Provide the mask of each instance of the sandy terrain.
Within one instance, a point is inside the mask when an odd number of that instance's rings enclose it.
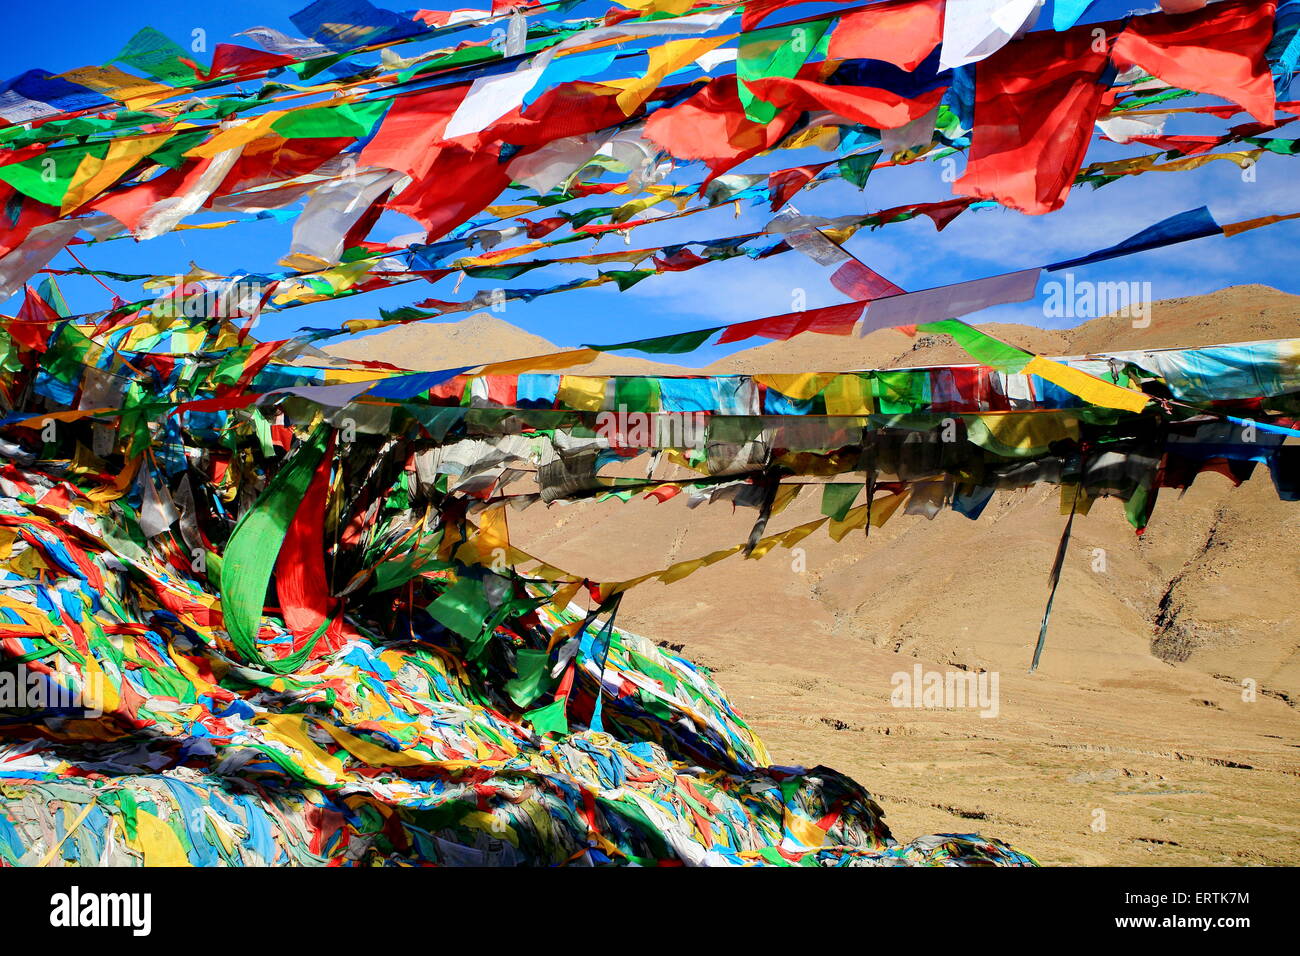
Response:
[[[879,798],[896,835],[978,831],[1008,840],[1048,864],[1294,864],[1300,844],[1300,505],[1279,502],[1265,470],[1237,490],[1218,475],[1203,475],[1183,497],[1165,490],[1145,537],[1134,536],[1118,502],[1101,500],[1075,526],[1041,669],[1026,673],[1046,596],[1046,576],[1065,520],[1055,488],[1000,493],[976,523],[948,511],[932,520],[899,514],[868,538],[856,531],[836,545],[823,531],[805,539],[802,565],[781,549],[758,561],[732,557],[672,585],[649,583],[628,593],[618,622],[705,663],[764,737],[778,763],[833,766],[854,776]],[[745,540],[755,513],[720,505],[688,511],[682,499],[535,506],[510,517],[513,544],[598,581],[623,579]],[[1299,335],[1300,298],[1255,286],[1157,304],[1151,328],[1133,329],[1128,320],[1105,318],[1065,332],[1002,325],[987,330],[1016,344],[1060,355],[1095,349],[1207,344]],[[785,371],[966,361],[950,342],[887,331],[851,341],[812,335],[744,351],[716,364],[713,371]],[[488,316],[458,326],[412,326],[353,342],[338,352],[433,369],[465,361],[469,344],[483,360],[546,352],[547,343]],[[925,671],[988,672],[999,676],[998,715],[985,718],[976,710],[891,707],[891,676],[919,663]],[[771,533],[817,516],[820,492],[810,488],[768,526]],[[652,372],[653,364],[611,358],[600,371]],[[1243,700],[1243,680],[1257,689],[1254,701]]]

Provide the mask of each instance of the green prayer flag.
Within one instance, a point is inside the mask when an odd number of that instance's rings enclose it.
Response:
[[[660,388],[658,379],[647,377],[620,376],[615,379],[615,407],[640,412],[657,412],[660,408]]]
[[[1254,147],[1261,148],[1273,153],[1281,155],[1297,155],[1300,151],[1300,139],[1258,138],[1248,138],[1244,142]]]
[[[154,163],[174,169],[180,168],[186,161],[184,153],[204,142],[209,134],[208,130],[202,130],[195,132],[183,132],[173,136],[164,144],[149,154],[148,158]]]
[[[419,542],[400,558],[389,556],[375,567],[373,591],[379,592],[394,589],[426,571],[447,569],[454,566],[450,563],[439,561],[436,556],[443,536],[443,528]]]
[[[315,642],[311,641],[300,650],[283,659],[266,659],[257,647],[257,636],[268,587],[281,546],[327,447],[329,426],[322,424],[287,458],[252,508],[239,520],[226,547],[220,578],[225,626],[236,648],[246,659],[278,673],[292,672],[305,660]]]
[[[793,78],[817,48],[831,23],[830,19],[818,21],[773,27],[742,34],[739,44],[736,65],[739,97],[749,120],[759,123],[769,123],[777,114],[777,108],[758,99],[749,89],[746,81],[769,77]]]
[[[382,100],[345,104],[335,107],[320,107],[292,111],[274,121],[271,128],[275,133],[286,138],[366,137],[383,116],[391,104],[391,100]]]
[[[1033,354],[1001,341],[956,318],[916,325],[918,331],[935,334],[948,334],[965,351],[982,364],[1010,371],[1018,371],[1034,358]]]
[[[873,169],[882,154],[880,150],[866,154],[845,157],[839,161],[838,168],[842,178],[856,186],[860,189],[864,188]]]
[[[606,215],[613,215],[619,207],[613,206],[604,206],[602,207],[590,207],[573,213],[567,217],[571,226],[576,228],[587,224]]]
[[[863,485],[859,483],[840,483],[828,483],[823,486],[823,495],[821,505],[821,513],[830,517],[836,521],[842,521],[846,516]]]
[[[50,340],[42,360],[42,369],[49,376],[65,384],[74,384],[79,382],[86,364],[86,357],[94,343],[71,324],[59,325]]]
[[[344,60],[349,54],[344,53],[322,56],[296,63],[288,64],[288,68],[298,75],[300,79],[309,79],[324,70]]]
[[[620,291],[625,291],[633,286],[648,276],[657,274],[655,270],[612,270],[599,273],[603,277],[610,277],[616,282]]]
[[[462,576],[433,602],[428,609],[431,616],[448,629],[471,641],[476,640],[480,635],[491,610],[481,580],[468,576]]]
[[[53,276],[49,276],[41,281],[37,290],[42,299],[53,308],[57,315],[65,318],[70,316],[71,312],[57,282]],[[78,332],[79,337],[89,345],[91,340]]]
[[[582,347],[598,351],[635,350],[653,354],[680,354],[690,352],[698,348],[722,327],[708,329],[649,338],[609,345],[598,345],[586,344]]]
[[[770,863],[782,867],[789,867],[793,865],[780,854],[778,850],[773,846],[768,845],[760,848],[759,852],[762,857]]]
[[[253,346],[239,346],[229,350],[220,360],[213,371],[211,380],[214,385],[234,385],[238,383],[253,352]]]
[[[1125,503],[1125,511],[1127,519],[1135,530],[1141,532],[1148,525],[1156,501],[1158,489],[1151,486],[1150,478],[1138,484],[1130,497]]]
[[[531,722],[535,733],[544,734],[551,732],[562,734],[567,734],[569,730],[565,709],[567,698],[560,698],[544,706],[525,713],[524,718]]]
[[[930,375],[928,370],[874,371],[871,376],[874,396],[879,412],[887,415],[906,414],[930,405]]]
[[[146,401],[147,395],[138,382],[131,382],[126,391],[123,401],[122,412],[119,418],[119,438],[129,438],[127,449],[128,458],[139,454],[151,444],[152,438],[149,428],[151,404]]]
[[[483,279],[510,280],[539,268],[552,265],[550,261],[540,260],[540,261],[517,263],[506,263],[499,265],[470,267],[463,270],[465,275],[470,278]]]
[[[223,559],[217,552],[209,550],[205,550],[204,554],[205,558],[205,564],[208,580],[219,585],[221,577]]]
[[[57,207],[61,205],[77,169],[87,154],[102,158],[107,152],[109,144],[102,142],[89,145],[52,149],[22,161],[0,166],[0,178],[20,192],[40,202]]]
[[[253,408],[250,413],[250,417],[263,457],[272,458],[275,454],[275,448],[271,431],[271,424],[260,409]]]
[[[195,71],[184,63],[181,58],[194,60],[193,54],[176,44],[159,31],[151,27],[144,27],[133,36],[122,51],[112,62],[119,62],[132,66],[153,78],[171,85],[193,85],[197,79]]]
[[[549,677],[549,652],[543,649],[534,649],[524,648],[516,652],[516,667],[517,677],[507,682],[506,689],[512,700],[522,708],[527,707],[545,692]]]

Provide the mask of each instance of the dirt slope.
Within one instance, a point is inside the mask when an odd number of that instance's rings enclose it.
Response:
[[[732,557],[672,585],[649,583],[627,593],[620,624],[674,646],[718,672],[722,684],[767,740],[778,763],[828,764],[856,776],[878,795],[897,833],[980,831],[1008,839],[1049,863],[1138,864],[1295,863],[1300,846],[1300,560],[1300,506],[1279,502],[1265,471],[1238,489],[1217,475],[1205,475],[1181,498],[1166,490],[1144,538],[1134,536],[1118,502],[1103,500],[1076,523],[1040,672],[1026,674],[1046,596],[1046,575],[1064,524],[1058,492],[1047,487],[997,495],[978,522],[947,511],[931,520],[899,514],[868,538],[855,532],[836,545],[822,531],[802,541],[803,555],[777,550],[759,562]],[[512,543],[561,567],[601,580],[623,579],[745,540],[755,513],[722,505],[689,510],[680,499],[534,506],[510,517]],[[1056,355],[1100,349],[1197,345],[1300,335],[1300,298],[1251,285],[1155,305],[1151,326],[1137,330],[1128,319],[1103,318],[1063,332],[1004,325],[986,329],[1018,345]],[[741,352],[712,366],[714,371],[781,371],[927,364],[967,360],[950,342],[887,331],[849,340],[810,335]],[[547,351],[539,340],[488,317],[477,317],[423,340],[420,363],[403,343],[356,352],[418,368]],[[927,670],[986,670],[1000,676],[1000,713],[891,707],[891,676],[919,663]],[[774,532],[816,517],[820,494],[810,488],[768,527]],[[1254,701],[1243,700],[1243,680],[1258,689]],[[388,343],[393,331],[352,344]]]
[[[329,347],[324,350],[337,357],[386,362],[403,368],[426,370],[465,366],[547,354],[562,350],[559,346],[516,327],[484,311],[457,322],[416,323],[353,339]],[[627,374],[632,375],[680,374],[679,367],[656,363],[632,356],[602,354],[595,361],[574,369],[589,375]]]

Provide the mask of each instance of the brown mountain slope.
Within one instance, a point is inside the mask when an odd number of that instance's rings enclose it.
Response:
[[[1075,525],[1040,671],[1026,674],[1047,593],[1046,576],[1065,520],[1053,488],[1000,494],[977,522],[947,511],[932,520],[899,514],[868,538],[856,532],[837,544],[822,532],[803,540],[803,554],[778,549],[759,561],[732,557],[668,586],[653,581],[626,593],[619,624],[668,644],[715,670],[722,685],[765,738],[779,762],[832,765],[869,784],[901,831],[965,832],[976,829],[1011,840],[1048,863],[1135,864],[1288,863],[1300,842],[1294,787],[1300,767],[1295,701],[1300,698],[1300,583],[1300,507],[1278,501],[1264,473],[1236,490],[1218,476],[1205,476],[1180,500],[1163,501],[1143,539],[1134,536],[1117,502],[1100,501]],[[563,567],[602,580],[620,580],[746,539],[755,512],[716,506],[688,511],[680,497],[661,504],[640,500],[532,508],[510,516],[512,543]],[[929,672],[986,670],[1000,675],[999,712],[989,719],[970,709],[895,709],[890,702],[893,675],[919,665]],[[778,530],[816,517],[820,496],[810,488],[769,527]],[[1242,700],[1247,678],[1258,691],[1254,700]],[[1102,810],[1107,830],[1093,830]]]
[[[1163,300],[1153,304],[1150,324],[1139,329],[1128,317],[1110,316],[1087,321],[1072,329],[1044,329],[1013,323],[982,323],[981,329],[1012,344],[1040,354],[1063,355],[1110,349],[1188,347],[1300,335],[1300,298],[1262,285],[1234,286],[1206,296]],[[773,342],[737,352],[699,370],[629,355],[602,354],[593,362],[573,369],[584,374],[733,374],[883,368],[970,362],[970,357],[945,336],[922,335],[913,338],[890,328],[859,338],[806,334],[785,342]],[[338,357],[386,362],[409,369],[435,369],[560,352],[562,348],[484,311],[457,322],[411,324],[343,342],[325,349]]]
[[[1058,355],[1081,354],[1100,350],[1193,347],[1233,342],[1300,336],[1300,298],[1260,284],[1225,288],[1209,295],[1163,300],[1152,303],[1149,326],[1135,327],[1131,318],[1115,315],[1090,320],[1070,329],[1043,329],[1012,323],[977,324],[978,328],[1013,345],[1041,354]],[[946,336],[923,335],[911,338],[896,330],[879,330],[861,338],[807,334],[786,342],[776,342],[737,352],[709,366],[709,372],[722,373],[825,371],[858,368],[882,368],[971,362],[970,357]]]
[[[847,369],[887,368],[919,365],[968,363],[972,359],[946,337],[923,335],[912,337],[893,329],[874,331],[866,336],[833,337],[819,334],[806,334],[784,342],[774,342],[737,352],[710,365],[707,370],[715,374],[814,371],[833,371]],[[1058,354],[1068,346],[1068,338],[1060,332],[1007,323],[992,323],[979,326],[984,331],[1019,347],[1045,354]]]
[[[650,582],[626,593],[619,624],[671,645],[718,672],[719,681],[767,741],[777,762],[833,765],[868,784],[900,832],[982,832],[1012,841],[1048,863],[1135,864],[1294,863],[1300,844],[1300,811],[1294,798],[1300,752],[1300,505],[1278,501],[1266,471],[1236,489],[1218,475],[1203,475],[1182,498],[1166,489],[1145,536],[1135,537],[1118,502],[1102,500],[1076,522],[1039,672],[1026,674],[1047,594],[1046,576],[1065,522],[1055,488],[999,493],[977,522],[946,511],[931,521],[899,513],[868,538],[856,531],[837,544],[822,531],[803,540],[800,553],[778,549],[759,561],[733,556],[672,585]],[[640,499],[534,507],[509,515],[512,544],[596,581],[621,580],[745,540],[756,513],[719,505],[688,510],[681,496],[661,504]],[[1009,324],[985,328],[1012,343],[1056,355],[1104,349],[1198,345],[1300,335],[1300,297],[1250,285],[1200,297],[1156,303],[1147,329],[1115,316],[1052,332]],[[858,340],[808,335],[738,353],[712,366],[715,371],[796,371],[968,361],[946,338],[885,331]],[[998,716],[985,718],[973,710],[891,707],[891,677],[918,664],[929,671],[995,671],[1000,679]],[[538,341],[493,320],[463,342],[448,331],[416,361],[407,353],[359,348],[393,333],[349,343],[355,353],[411,366],[444,367],[464,354],[491,360],[532,353]],[[814,518],[821,492],[813,487],[771,521],[770,533]]]
[[[456,322],[414,323],[343,342],[324,349],[328,353],[343,358],[386,362],[400,367],[418,370],[465,366],[547,354],[562,351],[560,347],[539,336],[527,332],[483,311]],[[602,354],[593,362],[574,368],[584,374],[601,375],[619,374],[647,375],[680,373],[681,369],[630,356]]]
[[[1150,326],[1135,329],[1130,319],[1114,316],[1103,317],[1083,324],[1070,332],[1069,347],[1073,354],[1105,349],[1197,347],[1225,343],[1295,337],[1300,335],[1300,298],[1262,284],[1231,287],[1206,295],[1157,301],[1152,308]]]

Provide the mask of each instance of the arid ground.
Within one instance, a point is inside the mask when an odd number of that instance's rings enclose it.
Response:
[[[1165,489],[1145,536],[1135,536],[1118,501],[1102,500],[1076,521],[1041,668],[1031,676],[1028,666],[1047,594],[1047,575],[1065,520],[1056,488],[999,493],[977,522],[947,511],[932,520],[900,514],[867,537],[856,531],[837,544],[820,531],[805,540],[802,567],[780,548],[760,561],[731,557],[672,585],[648,583],[627,594],[618,622],[706,665],[765,739],[776,763],[834,766],[861,781],[881,803],[896,835],[976,831],[1006,840],[1051,865],[1295,864],[1300,844],[1300,505],[1278,501],[1266,469],[1239,488],[1215,474],[1202,475],[1184,496]],[[723,504],[689,510],[681,496],[661,504],[640,499],[532,507],[509,516],[512,544],[595,580],[621,580],[745,540],[755,513]],[[1149,328],[1112,316],[1061,332],[1001,324],[982,328],[1022,347],[1060,356],[1105,349],[1204,345],[1296,336],[1300,299],[1258,285],[1156,304]],[[458,323],[412,325],[338,346],[338,354],[427,369],[544,353],[556,347],[491,316],[477,315]],[[967,361],[951,342],[887,331],[849,340],[807,335],[739,353],[709,368],[715,372],[836,370]],[[999,713],[983,718],[977,710],[892,707],[890,677],[919,663],[925,670],[997,673]],[[590,374],[679,372],[679,367],[608,355],[581,370]],[[769,533],[816,518],[820,499],[813,489],[772,520]]]

